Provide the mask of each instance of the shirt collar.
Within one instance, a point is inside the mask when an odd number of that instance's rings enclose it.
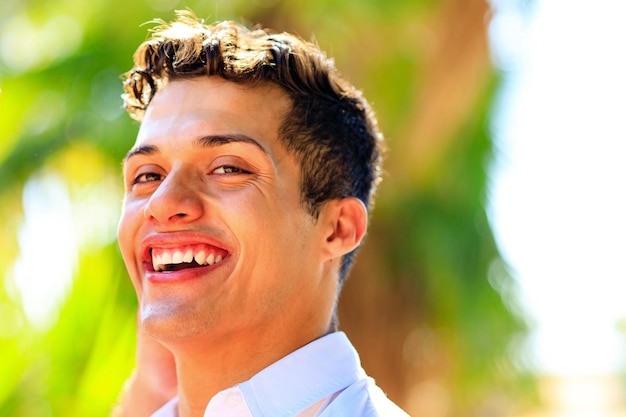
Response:
[[[338,392],[366,376],[361,366],[357,352],[343,332],[335,332],[314,341],[297,350],[261,371],[248,381],[238,385],[253,415],[279,417],[292,415],[325,397]]]
[[[178,397],[175,397],[150,416],[153,417],[174,417],[178,415],[177,409],[178,405]]]

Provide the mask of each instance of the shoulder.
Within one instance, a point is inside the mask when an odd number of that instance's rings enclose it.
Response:
[[[337,395],[319,417],[343,417],[347,416],[356,417],[408,417],[410,416],[389,399],[381,389],[375,384],[374,380],[368,377],[360,380],[339,393]]]

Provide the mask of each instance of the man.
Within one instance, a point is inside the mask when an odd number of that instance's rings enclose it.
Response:
[[[363,372],[356,353],[344,334],[337,331],[336,304],[340,288],[367,227],[367,209],[379,177],[382,139],[370,108],[359,92],[339,77],[331,61],[314,46],[288,34],[272,34],[262,30],[251,31],[229,21],[206,26],[189,12],[180,12],[176,22],[159,26],[134,54],[135,65],[125,79],[125,105],[131,116],[142,122],[137,139],[124,161],[125,196],[118,234],[121,251],[139,299],[139,321],[136,369],[127,384],[116,415],[125,416],[191,417],[266,416],[405,416]]]

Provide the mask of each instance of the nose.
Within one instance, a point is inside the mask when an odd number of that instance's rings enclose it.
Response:
[[[203,210],[203,206],[201,197],[196,189],[192,178],[180,170],[173,170],[164,178],[149,199],[144,209],[144,215],[148,220],[159,223],[183,223],[195,220],[202,216]]]

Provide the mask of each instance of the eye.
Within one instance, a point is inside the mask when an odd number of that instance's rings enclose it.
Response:
[[[133,180],[133,184],[144,183],[150,182],[159,181],[163,180],[163,176],[159,174],[151,172],[146,172],[148,173],[143,173],[139,175]]]
[[[224,165],[214,169],[211,173],[211,174],[216,175],[239,174],[250,174],[250,172],[240,168],[234,166],[228,165]]]

